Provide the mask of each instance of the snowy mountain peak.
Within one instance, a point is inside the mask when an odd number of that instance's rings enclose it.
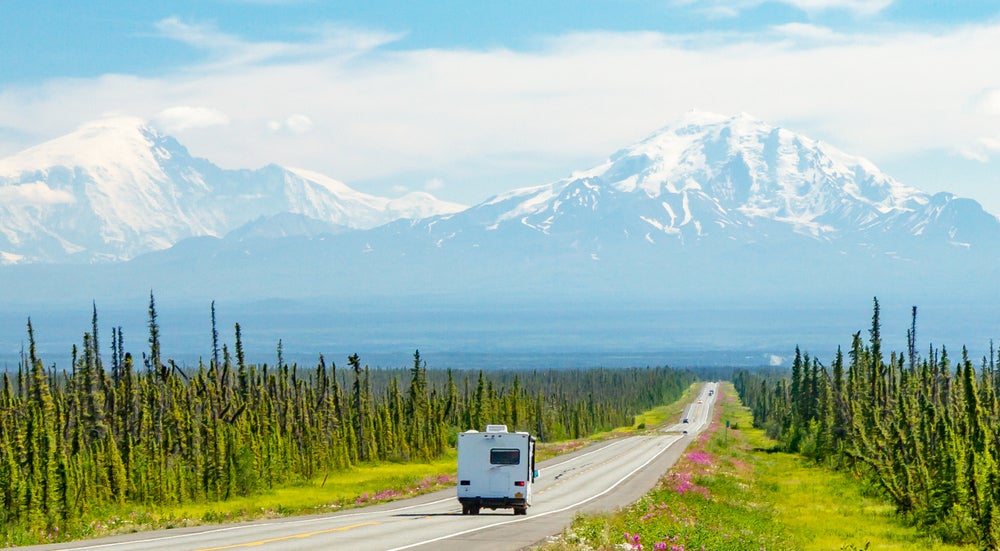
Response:
[[[727,209],[742,209],[747,215],[791,219],[811,219],[847,200],[861,202],[882,213],[926,203],[926,198],[917,190],[900,184],[878,170],[869,160],[847,154],[835,148],[744,114],[728,117],[702,112],[690,112],[678,122],[613,155],[608,162],[590,172],[589,176],[599,176],[621,191],[642,190],[651,197],[691,189],[694,182]]]
[[[786,232],[812,240],[831,241],[877,229],[918,233],[917,221],[929,218],[920,214],[930,202],[927,194],[897,182],[877,169],[870,161],[743,113],[727,116],[692,110],[678,120],[614,154],[603,164],[550,184],[503,193],[436,226],[447,236],[463,234],[455,227],[470,222],[489,232],[501,231],[506,227],[527,228],[545,236],[570,235],[577,247],[588,235],[595,253],[610,240],[623,239],[652,244],[671,242],[688,246],[707,239],[752,243]]]
[[[420,219],[442,214],[452,214],[466,210],[469,206],[461,204],[444,201],[438,199],[429,193],[421,191],[412,191],[398,198],[389,200],[387,204],[387,211],[397,214],[399,218]]]
[[[222,236],[251,221],[284,213],[298,214],[326,224],[364,230],[404,217],[421,217],[455,212],[464,206],[439,201],[428,195],[395,201],[362,193],[326,175],[300,169],[286,169],[273,165],[257,170],[224,170],[205,160],[192,157],[181,144],[135,117],[110,117],[83,125],[71,133],[0,160],[0,263],[128,260],[140,254],[170,247],[185,238],[199,236]]]
[[[0,159],[0,177],[11,178],[28,171],[44,171],[53,167],[84,168],[89,169],[103,167],[118,166],[125,170],[136,169],[135,163],[156,163],[159,156],[170,156],[163,147],[164,137],[140,118],[120,116],[102,119],[85,124],[71,133],[43,143],[5,159]]]

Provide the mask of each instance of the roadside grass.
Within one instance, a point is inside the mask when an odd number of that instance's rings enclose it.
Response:
[[[637,549],[673,551],[720,550],[807,550],[879,551],[923,549],[935,551],[971,550],[975,547],[947,545],[922,536],[899,520],[891,507],[877,497],[866,495],[860,483],[847,475],[819,467],[795,455],[774,451],[776,443],[751,426],[752,418],[748,410],[740,405],[731,384],[722,385],[714,419],[709,429],[697,439],[671,471],[663,477],[656,488],[633,505],[613,514],[580,514],[562,535],[540,548],[544,551],[562,551],[590,549]]]
[[[224,501],[200,502],[166,505],[108,505],[92,509],[63,533],[55,532],[33,533],[5,528],[1,543],[6,547],[84,539],[149,530],[231,522],[237,522],[296,515],[326,513],[414,496],[453,486],[455,481],[457,453],[451,448],[444,456],[430,462],[361,464],[345,470],[333,471],[308,481],[291,484],[248,496],[233,496]],[[633,424],[578,439],[537,444],[537,461],[574,451],[593,443],[656,427],[678,417],[703,383],[695,383],[675,403],[657,407],[636,416]]]
[[[231,497],[228,501],[177,505],[163,510],[162,516],[173,519],[196,519],[206,522],[221,522],[301,514],[326,513],[419,495],[453,485],[456,460],[455,450],[449,450],[445,456],[429,462],[379,463],[361,465],[313,479],[309,483],[277,488],[270,492],[243,497]]]
[[[682,414],[685,408],[691,401],[704,384],[703,382],[698,382],[690,386],[680,399],[670,404],[662,405],[647,411],[635,417],[635,421],[631,427],[625,427],[621,429],[615,429],[621,432],[639,431],[646,429],[653,429],[669,423],[670,424],[674,423]]]
[[[617,427],[609,431],[598,432],[587,437],[578,439],[545,443],[539,443],[536,447],[536,460],[540,461],[575,451],[593,443],[624,436],[645,430],[652,430],[669,423],[679,418],[685,407],[702,387],[705,382],[695,382],[687,389],[682,396],[672,403],[655,407],[634,416],[633,424],[627,426]]]
[[[387,463],[367,464],[329,473],[304,483],[282,487],[249,496],[236,496],[224,501],[191,503],[157,506],[128,505],[122,506],[107,506],[91,510],[65,533],[31,533],[23,531],[8,531],[0,542],[6,547],[91,538],[149,530],[228,522],[236,522],[296,515],[326,513],[409,497],[453,486],[455,481],[456,453],[451,449],[445,456],[430,462]]]

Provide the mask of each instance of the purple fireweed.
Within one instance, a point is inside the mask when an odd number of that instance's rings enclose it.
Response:
[[[687,459],[693,463],[703,466],[710,466],[713,462],[714,457],[711,453],[702,451],[696,451],[691,452],[686,455]]]
[[[638,533],[631,534],[627,532],[624,533],[626,542],[631,545],[633,550],[642,550],[643,548],[641,541],[641,535]]]
[[[670,477],[670,482],[672,489],[681,495],[690,492],[700,493],[705,498],[709,498],[709,492],[707,488],[696,485],[691,480],[691,472],[680,472],[678,473],[672,473]]]
[[[377,502],[391,499],[402,495],[401,493],[393,489],[385,489],[371,495],[364,493],[355,499],[355,504],[360,505],[370,502]]]

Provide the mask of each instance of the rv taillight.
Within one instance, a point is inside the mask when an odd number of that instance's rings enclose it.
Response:
[[[525,481],[516,481],[515,484],[515,486],[517,486],[521,487],[525,486]]]

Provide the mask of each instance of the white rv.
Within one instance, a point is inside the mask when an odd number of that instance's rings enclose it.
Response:
[[[532,484],[538,473],[535,469],[535,439],[525,432],[508,433],[506,425],[488,425],[486,432],[471,430],[458,434],[457,496],[462,506],[463,514],[477,515],[482,507],[491,509],[513,508],[515,515],[525,515],[531,503]]]

